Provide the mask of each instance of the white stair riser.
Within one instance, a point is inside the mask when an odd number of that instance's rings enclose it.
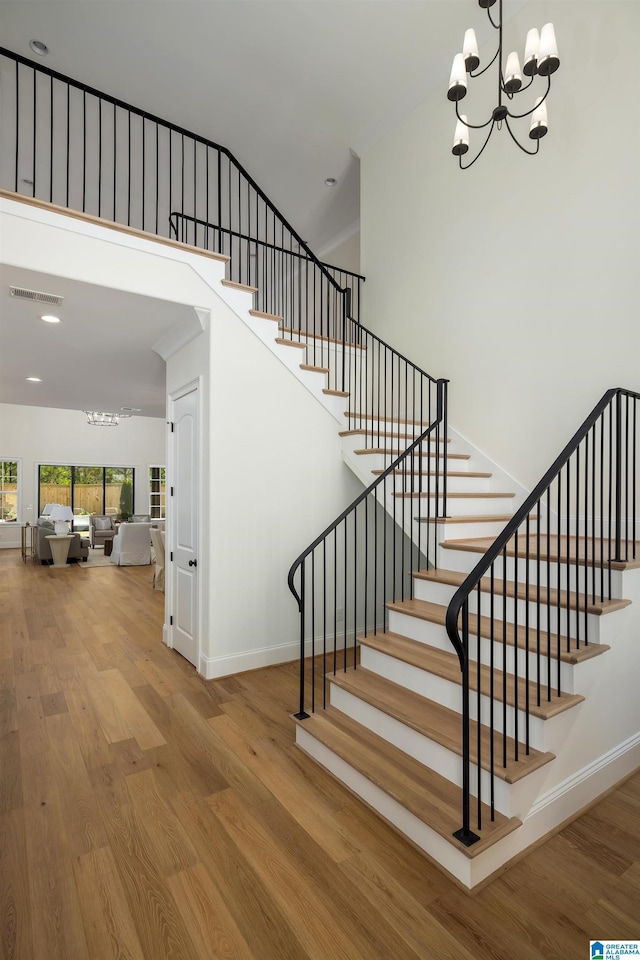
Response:
[[[460,684],[429,673],[375,650],[365,647],[361,647],[361,662],[363,667],[418,694],[460,713],[462,708]],[[541,751],[546,750],[545,741],[545,722],[538,717],[530,716],[529,721],[530,746]],[[505,717],[502,703],[494,698],[493,713],[493,724],[495,731],[504,732]],[[516,719],[514,707],[507,705],[506,716],[506,731],[508,736],[516,739]],[[491,704],[488,696],[482,696],[480,706],[482,722],[488,725],[491,714]],[[526,719],[523,711],[519,710],[517,715],[518,731],[517,739],[522,743],[526,727]],[[470,715],[473,720],[477,720],[478,714],[477,694],[473,691],[470,704]]]
[[[391,631],[448,652],[453,652],[453,647],[443,626],[402,613],[389,610],[388,628]],[[560,675],[561,689],[570,693],[574,693],[574,665],[560,662]],[[496,629],[496,638],[494,642],[494,664],[499,670],[504,667],[501,637]],[[536,680],[538,673],[538,659],[536,650],[531,650],[528,655],[529,667],[529,679]],[[505,651],[506,669],[507,673],[513,673],[516,665],[515,649],[507,644]],[[488,638],[481,638],[481,662],[488,665],[491,661],[490,642]],[[518,649],[518,672],[521,677],[525,675],[527,658],[527,651]],[[547,667],[545,659],[541,656],[541,679],[546,685],[547,679]],[[553,664],[552,682],[556,683],[555,660]],[[475,659],[475,636],[473,640],[472,655]]]
[[[461,498],[448,497],[446,507],[446,517],[463,517],[469,515],[497,514],[504,515],[512,513],[513,498],[489,498],[478,496]],[[433,516],[437,510],[439,515],[443,515],[444,504],[441,497],[397,497],[393,498],[400,503],[404,500],[408,503],[412,503],[414,511],[424,516],[429,512]]]
[[[470,861],[466,855],[430,828],[404,807],[339,757],[327,747],[305,731],[303,727],[297,726],[296,731],[296,744],[368,805],[450,873],[464,886],[470,887]]]
[[[447,540],[463,540],[477,538],[495,538],[503,530],[506,521],[491,519],[491,511],[484,510],[478,515],[488,514],[486,521],[466,522],[461,519],[451,521],[445,524],[436,522],[437,528],[436,534],[438,545]],[[443,561],[441,565],[449,569],[459,569]],[[476,563],[481,558],[477,554]],[[472,569],[475,564],[467,568]]]
[[[346,455],[355,456],[368,469],[388,469],[397,459],[399,454],[395,454],[367,452],[355,454],[354,451],[364,449],[364,444],[345,445],[346,438],[342,438]],[[422,465],[422,471],[442,471],[443,462],[441,456],[428,458],[424,455]],[[458,472],[466,472],[474,469],[470,464],[470,460],[464,459],[450,460],[450,468]],[[415,471],[419,469],[417,460],[412,466]],[[412,469],[408,461],[408,470]]]
[[[330,700],[332,705],[382,738],[418,761],[459,786],[462,782],[462,762],[460,756],[360,699],[334,684],[331,684]],[[515,801],[513,786],[497,779],[495,783],[495,803],[496,809],[507,816],[511,816]],[[481,781],[482,792],[485,799],[489,794],[489,774],[483,769]],[[477,772],[472,764],[470,780],[470,788],[473,796],[477,796]]]
[[[548,568],[546,562],[542,561],[538,564],[536,560],[531,560],[528,565],[529,569],[529,584],[533,586],[540,582],[540,586],[550,586],[557,589],[559,576],[561,589],[566,590],[568,577],[570,590],[584,592],[586,582],[588,593],[592,596],[594,585],[594,573],[592,568],[570,566],[568,572],[565,564],[558,570],[558,565],[554,563]],[[462,538],[448,534],[440,538],[438,564],[445,569],[468,573],[475,567],[482,558],[482,553],[446,547],[445,541]],[[618,598],[623,596],[621,571],[605,572],[603,578],[598,567],[595,573],[595,590],[597,598],[604,586],[605,595],[609,594],[609,584],[611,583],[610,597]],[[517,566],[514,558],[508,556],[506,564],[506,580],[517,580],[523,584],[526,579],[526,564],[524,558],[518,558]],[[494,564],[494,574],[496,579],[505,579],[504,561],[499,557]]]
[[[568,611],[563,607],[560,612],[560,635],[584,638],[588,637],[589,641],[594,643],[607,642],[601,639],[601,628],[605,627],[609,617],[587,614],[585,623],[585,612]],[[546,630],[548,622],[552,633],[557,632],[558,616],[557,606],[551,606],[548,610],[546,604],[541,604],[539,612],[535,601],[527,603],[523,600],[516,601],[512,598],[507,598],[506,611],[506,620],[513,624],[517,606],[517,623],[524,626],[528,614],[528,623],[530,627],[537,626],[538,618],[542,629]],[[414,578],[414,594],[415,598],[447,606],[453,594],[453,589],[450,585]],[[502,596],[495,595],[493,609],[494,619],[502,621],[505,616]],[[481,593],[481,614],[488,617],[491,613],[491,599],[488,593]],[[475,614],[477,611],[477,594],[475,590],[469,597],[469,612]],[[569,616],[569,623],[567,627],[567,612]]]

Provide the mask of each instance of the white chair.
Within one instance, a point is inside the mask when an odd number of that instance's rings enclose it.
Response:
[[[155,554],[155,569],[153,583],[154,589],[164,592],[165,586],[165,536],[164,532],[156,528],[151,528],[150,533],[151,539]]]
[[[113,539],[113,545],[111,557],[111,562],[117,565],[147,565],[151,563],[151,546],[150,527],[149,523],[122,523],[117,534]]]

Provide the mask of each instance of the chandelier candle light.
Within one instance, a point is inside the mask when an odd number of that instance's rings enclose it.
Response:
[[[546,101],[551,85],[551,76],[560,65],[553,23],[546,23],[540,32],[535,28],[528,31],[522,68],[516,51],[509,53],[503,68],[503,21],[502,0],[498,0],[498,23],[494,21],[491,10],[497,0],[478,0],[479,6],[486,9],[490,23],[498,32],[498,48],[491,61],[481,71],[475,30],[469,29],[464,33],[463,52],[455,55],[453,63],[447,96],[455,105],[457,120],[451,152],[458,157],[460,169],[468,169],[482,154],[496,126],[501,129],[504,122],[512,139],[521,150],[530,155],[538,154],[541,139],[548,131]],[[467,75],[472,78],[483,75],[496,61],[498,73],[498,100],[488,120],[480,124],[470,123],[466,114],[459,113],[459,102],[467,95]],[[525,112],[513,112],[504,100],[513,101],[514,97],[530,88],[537,76],[547,79],[547,87],[543,94],[537,97],[533,106]],[[520,143],[511,127],[510,120],[519,120],[530,116],[529,139],[535,142],[535,149],[528,149]],[[463,166],[462,157],[469,151],[470,131],[488,128],[488,132],[482,146],[472,161]],[[529,81],[523,87],[523,74]]]

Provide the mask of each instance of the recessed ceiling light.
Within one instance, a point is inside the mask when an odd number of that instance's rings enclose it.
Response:
[[[27,381],[32,382],[42,382],[41,378],[31,376],[33,377],[29,377],[25,378]]]
[[[39,318],[43,321],[49,323],[59,323],[62,321],[59,317],[52,315],[43,315]]]
[[[324,184],[331,187],[336,184],[336,178],[330,177],[325,179]]]
[[[45,56],[49,53],[49,49],[45,43],[37,39],[33,39],[29,42],[29,46],[33,52],[40,56]]]

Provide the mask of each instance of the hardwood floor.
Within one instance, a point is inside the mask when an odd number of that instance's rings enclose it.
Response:
[[[1,550],[0,561],[0,958],[23,960],[160,960],[177,957],[186,960],[413,960],[439,957],[455,960],[588,960],[590,938],[634,939],[640,934],[640,773],[475,896],[470,898],[294,746],[294,726],[288,715],[296,709],[296,666],[288,664],[208,683],[160,641],[163,597],[151,589],[151,567],[49,569],[21,562],[19,551]]]

